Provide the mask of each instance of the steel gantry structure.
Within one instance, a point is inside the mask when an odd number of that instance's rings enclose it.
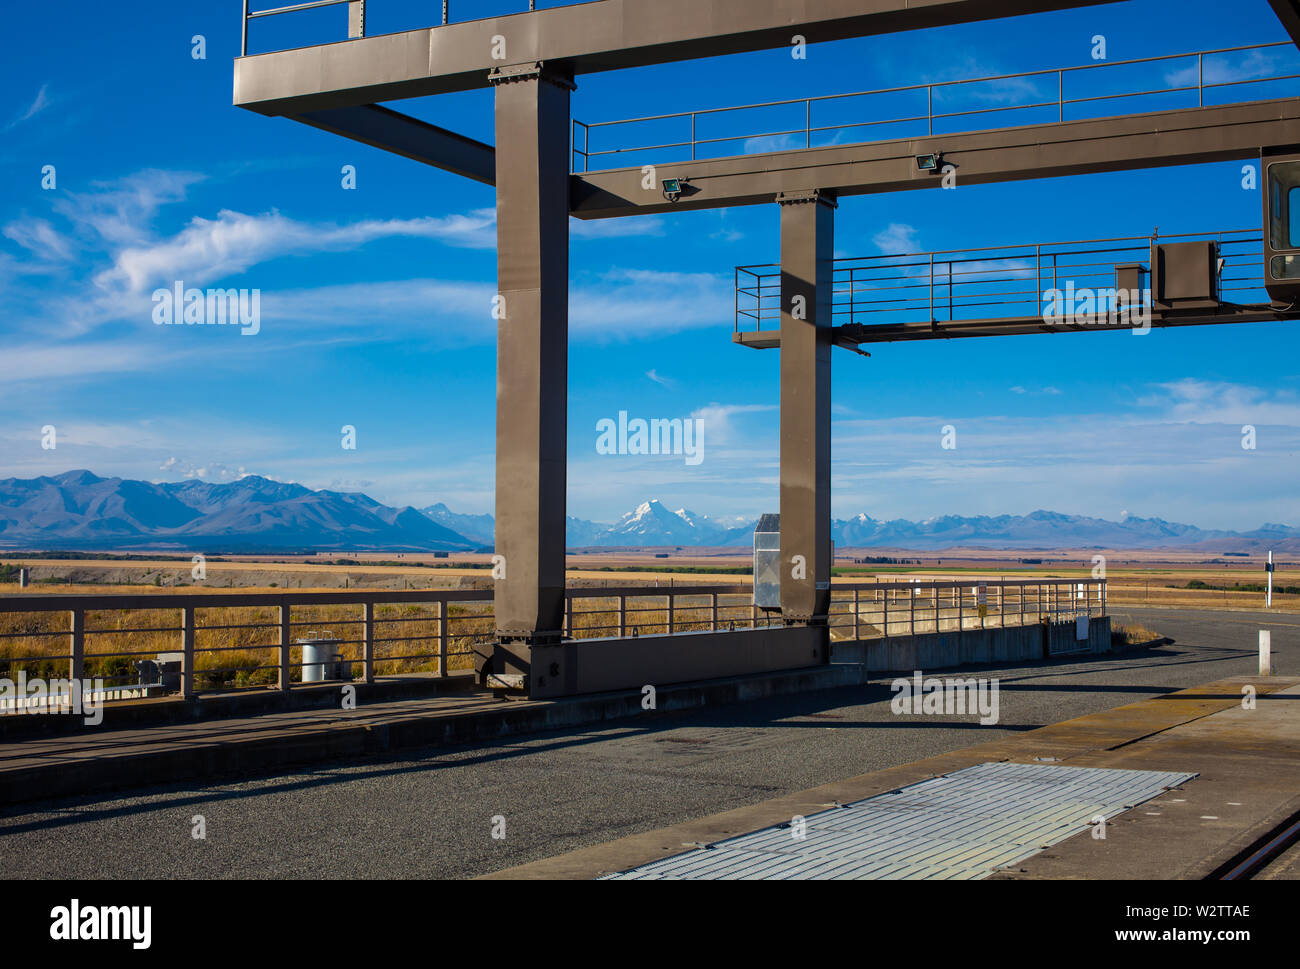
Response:
[[[831,408],[831,349],[887,340],[1057,332],[1067,329],[1022,316],[964,321],[930,318],[919,323],[835,325],[834,221],[838,199],[845,196],[936,187],[940,164],[956,165],[964,185],[1266,156],[1263,256],[1269,304],[1244,306],[1219,300],[1213,243],[1151,244],[1154,325],[1291,318],[1300,288],[1300,230],[1290,239],[1290,196],[1300,179],[1300,100],[1286,96],[1083,120],[1057,119],[990,130],[936,134],[818,146],[794,148],[708,159],[663,160],[648,191],[643,166],[573,171],[570,99],[577,77],[606,71],[790,46],[795,34],[813,43],[1096,5],[1102,0],[602,0],[469,21],[441,25],[367,37],[364,0],[321,0],[253,11],[245,1],[243,54],[234,65],[234,104],[268,116],[285,117],[496,187],[499,297],[496,458],[496,551],[505,561],[494,591],[496,638],[477,658],[481,676],[543,698],[829,663]],[[782,568],[779,623],[751,630],[576,641],[564,635],[569,221],[754,204],[776,204],[780,210],[779,326],[735,337],[740,344],[780,348],[780,497],[782,562],[802,559],[803,569]],[[248,22],[304,8],[347,5],[348,39],[304,48],[248,54]],[[481,88],[495,92],[495,145],[486,144],[379,104]],[[1298,0],[1270,0],[1284,27],[1300,43]],[[1116,266],[1121,282],[1141,282],[1146,266]]]

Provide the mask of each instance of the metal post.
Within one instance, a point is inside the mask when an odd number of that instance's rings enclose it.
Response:
[[[1203,68],[1203,53],[1198,53],[1198,106],[1204,107],[1203,92],[1204,75]]]
[[[80,681],[84,676],[85,614],[81,608],[70,610],[70,638],[69,675],[70,679]]]
[[[710,627],[711,631],[717,631],[718,627],[718,594],[714,591],[711,595],[711,622]]]
[[[692,160],[696,160],[696,155],[697,147],[696,142],[697,138],[696,117],[696,112],[691,112],[691,156]]]
[[[441,600],[439,604],[438,622],[439,626],[439,654],[438,675],[443,678],[449,675],[448,667],[449,645],[448,637],[449,625],[449,612],[450,604],[449,600]]]
[[[348,33],[349,39],[363,38],[366,36],[365,29],[365,0],[349,0],[349,28]]]
[[[930,313],[930,319],[933,323],[935,319],[934,310],[934,255],[932,252],[929,257],[929,291]]]
[[[279,650],[279,672],[278,689],[282,692],[288,692],[291,688],[290,654],[291,648],[291,606],[287,600],[282,600],[279,610],[279,625],[280,629]]]
[[[504,558],[504,574],[495,584],[496,643],[475,658],[481,680],[489,673],[526,676],[530,671],[532,648],[560,642],[565,613],[566,417],[567,413],[569,194],[568,136],[572,79],[547,66],[532,63],[495,69],[489,77],[495,92],[498,283],[496,310],[498,336],[496,481],[510,483],[496,490],[496,552]]]
[[[781,220],[780,482],[781,556],[780,599],[783,619],[787,624],[826,626],[829,613],[831,566],[831,536],[830,532],[832,289],[835,199],[816,190],[778,195]],[[829,661],[829,649],[824,649],[824,660]]]
[[[860,589],[854,588],[854,641],[861,641],[860,616]]]
[[[241,57],[247,56],[248,40],[248,30],[249,0],[244,0],[243,5],[243,14],[241,44]]]
[[[916,595],[917,589],[915,585],[910,586],[910,603],[909,624],[910,628],[908,636],[915,637],[916,633],[915,624],[915,611]]]
[[[932,109],[933,103],[932,97],[933,91],[933,85],[927,85],[927,107],[928,135],[933,136],[933,113]]]
[[[618,595],[619,606],[618,613],[618,635],[621,639],[626,636],[626,595]]]
[[[883,635],[887,641],[889,634],[889,621],[888,617],[889,591],[887,586],[884,591],[883,606]]]
[[[442,24],[445,25],[449,22],[449,0],[443,0],[442,7]]]
[[[1060,122],[1064,121],[1063,110],[1064,101],[1063,92],[1063,76],[1064,70],[1058,71],[1058,95],[1059,117]]]
[[[363,604],[363,676],[365,684],[372,684],[374,680],[374,605],[371,601]]]
[[[182,608],[182,647],[183,659],[182,664],[181,697],[187,699],[194,695],[194,671],[196,623],[195,618],[195,607],[187,605]]]
[[[667,597],[667,605],[668,621],[667,626],[669,635],[675,633],[675,596],[670,593]]]

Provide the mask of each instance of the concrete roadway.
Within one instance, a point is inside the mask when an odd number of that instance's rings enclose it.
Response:
[[[1199,612],[1123,607],[1114,613],[1116,622],[1132,619],[1178,641],[1171,646],[1078,662],[980,670],[1000,680],[1000,723],[985,728],[973,717],[894,716],[889,708],[888,678],[875,684],[643,718],[574,732],[541,734],[471,749],[434,749],[216,784],[173,784],[119,794],[16,805],[0,811],[0,878],[140,878],[306,877],[311,878],[465,878],[742,806],[1225,677],[1257,672],[1257,629],[1271,628],[1276,672],[1300,673],[1300,616],[1238,612]],[[206,840],[191,837],[197,814],[205,818]],[[495,816],[504,817],[504,839],[492,838]]]

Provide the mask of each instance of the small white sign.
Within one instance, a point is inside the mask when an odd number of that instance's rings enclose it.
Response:
[[[1089,633],[1089,617],[1085,615],[1076,616],[1076,637],[1077,641],[1087,641]]]

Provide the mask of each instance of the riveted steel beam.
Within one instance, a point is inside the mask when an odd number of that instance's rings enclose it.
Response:
[[[571,75],[583,74],[789,46],[796,34],[813,43],[1101,4],[1110,0],[728,0],[601,0],[587,3],[243,57],[235,61],[235,104],[270,115],[294,115],[336,106],[365,104],[487,87],[489,72],[505,63],[541,62],[564,65]]]
[[[378,105],[363,105],[337,108],[298,115],[295,119],[325,131],[490,185],[495,185],[495,149],[491,146]]]
[[[816,184],[843,196],[939,187],[941,179],[917,168],[916,156],[941,152],[945,162],[955,165],[958,184],[969,185],[1175,165],[1258,158],[1261,146],[1300,144],[1300,99],[1285,99],[948,135],[656,165],[658,177],[684,179],[689,188],[675,203],[641,189],[642,167],[573,175],[573,214],[583,220],[771,202],[778,194]]]

